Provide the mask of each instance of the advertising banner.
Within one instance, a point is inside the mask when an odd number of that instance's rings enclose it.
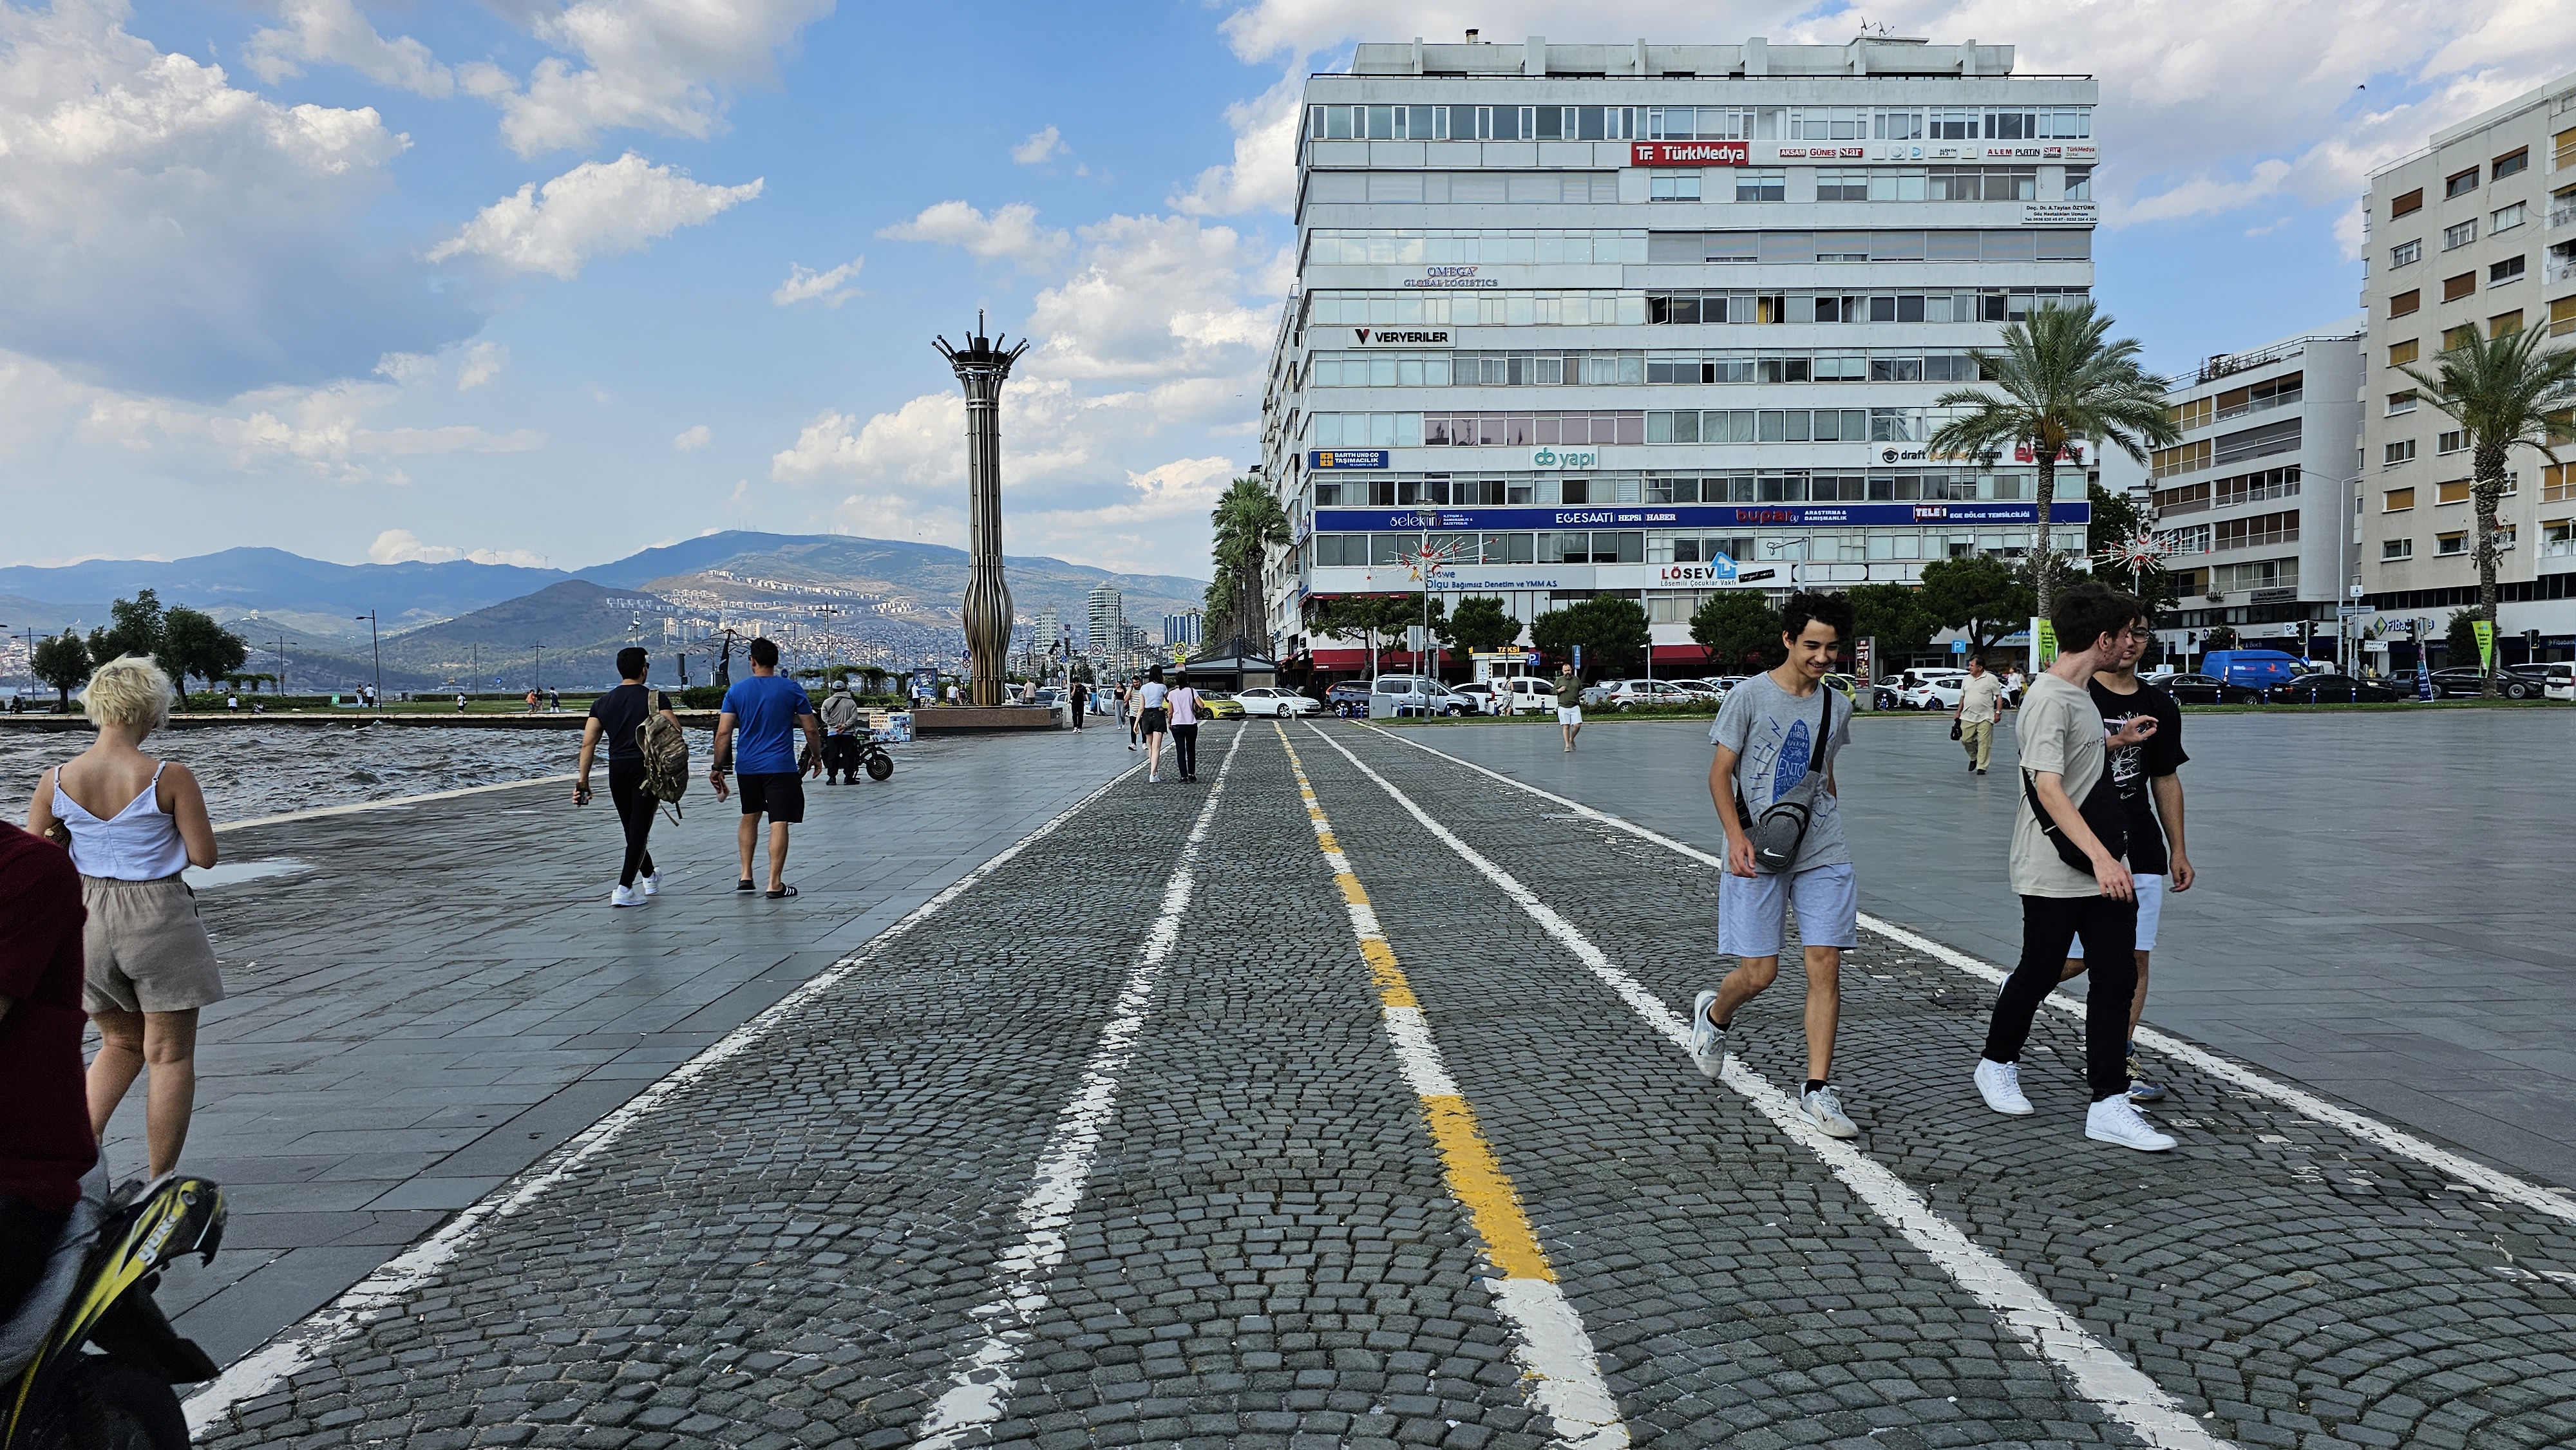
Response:
[[[1383,471],[1389,467],[1387,449],[1331,449],[1308,451],[1308,471],[1345,470],[1368,470]]]
[[[2495,654],[2495,633],[2493,621],[2478,618],[2473,623],[2480,658],[2479,663],[2482,671],[2492,672]]]
[[[1746,166],[1750,159],[1750,145],[1741,141],[1711,141],[1665,142],[1641,141],[1632,144],[1631,165],[1652,167],[1713,166]]]
[[[1314,517],[1318,533],[1436,529],[1506,529],[1750,527],[1823,525],[1988,524],[2028,524],[2036,521],[2035,502],[1955,501],[1925,502],[1558,506],[1343,508],[1318,510]],[[2090,522],[2090,502],[2059,500],[2050,511],[2053,523],[2078,524]],[[1317,451],[1314,457],[1347,460],[1370,456],[1368,450]],[[1339,461],[1309,465],[1314,468],[1368,466]]]

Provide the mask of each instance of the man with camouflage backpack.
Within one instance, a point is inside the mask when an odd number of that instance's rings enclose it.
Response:
[[[641,647],[627,647],[616,656],[622,684],[595,700],[584,726],[575,803],[584,806],[591,797],[590,777],[597,746],[604,735],[608,742],[608,772],[612,798],[623,829],[625,847],[620,879],[610,898],[613,907],[637,906],[658,892],[661,878],[646,845],[659,800],[677,801],[687,779],[685,745],[667,696],[644,685],[650,657]],[[676,770],[667,762],[675,743],[679,750]]]

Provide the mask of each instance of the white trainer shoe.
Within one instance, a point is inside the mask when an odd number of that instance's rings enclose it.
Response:
[[[651,874],[640,877],[638,883],[642,894],[648,897],[657,895],[662,874],[657,870]]]
[[[1835,1089],[1829,1085],[1810,1092],[1802,1091],[1800,1101],[1804,1114],[1829,1136],[1838,1139],[1853,1139],[1859,1136],[1860,1130],[1843,1111]]]
[[[1998,1113],[2016,1116],[2030,1116],[2035,1110],[2018,1085],[2018,1064],[1999,1063],[1981,1058],[1975,1069],[1975,1084],[1987,1106]]]
[[[2177,1140],[2148,1123],[2126,1095],[2122,1094],[2092,1103],[2088,1109],[2086,1137],[2092,1140],[2114,1143],[2141,1151],[2160,1152],[2175,1148]]]
[[[630,907],[642,905],[646,895],[635,888],[623,885],[613,888],[611,902],[612,907]]]
[[[1695,998],[1687,1044],[1692,1059],[1704,1076],[1717,1081],[1722,1075],[1728,1051],[1728,1033],[1716,1027],[1707,1014],[1719,996],[1715,990],[1703,990]]]

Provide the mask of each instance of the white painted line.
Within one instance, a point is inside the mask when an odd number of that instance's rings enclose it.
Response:
[[[184,1405],[192,1438],[224,1419],[236,1404],[268,1394],[365,1324],[398,1308],[403,1298],[429,1281],[496,1220],[511,1217],[575,1174],[589,1161],[696,1080],[762,1040],[791,1011],[828,992],[892,944],[1069,821],[1142,767],[1138,765],[1121,772],[885,929],[856,952],[831,966],[564,1144],[551,1157],[463,1211],[428,1238],[391,1259],[327,1305],[230,1366],[187,1398]]]
[[[2024,1277],[1938,1212],[1895,1174],[1841,1141],[1823,1135],[1787,1095],[1731,1057],[1723,1081],[1753,1103],[1787,1136],[1816,1154],[1852,1194],[1990,1310],[2026,1347],[2064,1372],[2075,1390],[2139,1434],[2148,1444],[2170,1450],[2213,1450],[2231,1443],[2215,1436],[2148,1376],[2104,1344]],[[1518,880],[1479,853],[1325,732],[1309,726],[1428,831],[1506,894],[1673,1046],[1687,1052],[1688,1024],[1648,988],[1610,961],[1592,941]]]
[[[925,1450],[951,1450],[1001,1418],[1016,1383],[1015,1366],[1049,1300],[1046,1279],[1067,1253],[1066,1229],[1084,1195],[1104,1131],[1116,1110],[1119,1082],[1150,1012],[1152,998],[1193,894],[1196,865],[1245,731],[1239,728],[1167,882],[1162,904],[1084,1071],[1081,1088],[1059,1114],[1016,1217],[1022,1237],[994,1263],[996,1297],[971,1311],[985,1332],[954,1362],[945,1389],[920,1423],[915,1444]]]
[[[459,788],[384,799],[353,803],[218,823],[212,828],[219,833],[282,823],[335,817],[435,801],[520,789],[528,786],[571,782],[578,778],[575,773],[534,777],[518,781]]]
[[[2234,1062],[2191,1043],[2142,1025],[2137,1038],[2162,1054],[2335,1127],[2364,1142],[2443,1171],[2494,1196],[2569,1222],[2576,1222],[2576,1197],[2520,1178],[2425,1141],[2395,1127]],[[1381,730],[1382,735],[1556,804],[1615,829],[1666,848],[1721,871],[1726,868],[1722,858],[1612,814],[1419,743],[1394,732]],[[1858,919],[1860,926],[1998,987],[2009,976],[2009,971],[1864,912]],[[2081,1021],[2081,1005],[2053,994],[2042,1003],[2050,1010]]]

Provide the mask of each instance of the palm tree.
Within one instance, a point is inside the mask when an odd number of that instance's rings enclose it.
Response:
[[[1972,456],[1981,467],[1991,467],[2006,448],[2027,448],[2038,469],[2036,521],[2031,562],[2039,615],[2045,619],[2051,606],[2057,565],[2050,532],[2058,459],[2070,444],[2103,439],[2143,464],[2146,445],[2170,445],[2181,437],[2164,403],[2165,380],[2143,370],[2137,360],[2141,345],[2134,339],[2105,340],[2113,319],[2087,300],[2071,306],[2043,303],[2026,321],[2005,327],[2002,352],[1971,349],[1985,379],[2001,389],[2001,395],[1978,388],[1953,389],[1935,400],[1938,408],[1967,410],[1946,419],[1928,440],[1931,453]]]
[[[2545,334],[2539,329],[2516,329],[2480,341],[2472,337],[2441,355],[2431,376],[2411,365],[2400,369],[2423,386],[2425,401],[2462,424],[2471,444],[2481,615],[2492,627],[2498,618],[2497,557],[2498,507],[2504,492],[2508,454],[2516,446],[2536,448],[2554,464],[2561,461],[2551,445],[2568,440],[2570,408],[2576,408],[2576,347],[2542,351]],[[2494,699],[2497,685],[2490,667],[2482,683],[2482,696]]]
[[[1262,600],[1262,571],[1269,548],[1289,542],[1290,526],[1282,506],[1258,478],[1236,477],[1211,513],[1214,535],[1212,551],[1217,577],[1209,593],[1214,603],[1218,585],[1226,585],[1226,632],[1208,631],[1208,643],[1215,644],[1236,633],[1248,637],[1256,648],[1268,648]]]

